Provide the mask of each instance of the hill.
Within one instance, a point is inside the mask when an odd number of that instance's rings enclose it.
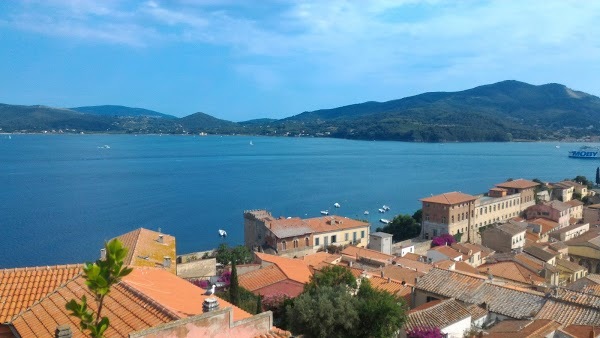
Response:
[[[67,109],[55,108],[37,105],[33,106],[12,105],[0,104],[0,129],[4,132],[38,132],[55,130],[87,131],[101,132],[113,130],[114,127],[111,120],[101,116],[91,115],[85,114]]]
[[[514,139],[531,140],[570,137],[577,137],[588,134],[600,135],[600,98],[581,92],[572,90],[560,84],[549,84],[537,86],[517,81],[504,81],[459,92],[433,92],[385,102],[368,102],[330,109],[307,112],[278,121],[288,131],[297,132],[301,129],[335,137],[363,139],[374,139],[433,142],[442,141],[508,141]]]
[[[193,133],[204,132],[229,133],[236,133],[240,131],[241,126],[237,123],[216,118],[210,115],[200,112],[198,112],[179,119],[178,122],[187,130]]]
[[[114,105],[102,105],[98,106],[89,106],[70,108],[68,109],[75,111],[83,113],[98,115],[115,116],[127,116],[132,117],[141,116],[163,118],[175,118],[174,116],[165,114],[150,110],[141,108],[133,108],[124,106]]]

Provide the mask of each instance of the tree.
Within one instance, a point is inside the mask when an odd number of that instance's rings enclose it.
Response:
[[[391,223],[387,225],[382,228],[380,227],[375,230],[380,231],[388,233],[393,235],[393,240],[395,242],[413,238],[419,235],[421,231],[421,226],[414,218],[409,215],[401,215],[396,216]]]
[[[349,287],[353,289],[357,289],[357,284],[356,279],[348,268],[342,266],[334,265],[330,267],[324,267],[321,271],[317,271],[314,275],[310,277],[310,281],[305,285],[304,290],[306,292],[311,292],[320,287],[333,287],[342,286]]]
[[[432,247],[438,246],[451,245],[451,244],[456,242],[455,238],[452,235],[448,234],[442,234],[441,236],[435,237],[432,240]]]
[[[414,218],[416,222],[420,224],[422,223],[422,209],[418,209],[412,216],[413,220]]]
[[[234,259],[232,262],[232,266],[230,283],[229,290],[231,303],[234,305],[239,305],[240,301],[239,281],[238,280],[236,262]]]
[[[572,180],[574,181],[587,186],[590,188],[593,186],[592,182],[588,180],[585,176],[578,175]]]
[[[293,305],[286,308],[288,323],[290,323],[291,329],[295,334],[304,334],[306,338],[317,337],[323,337],[342,338],[354,336],[356,327],[360,325],[359,320],[359,316],[357,310],[356,299],[348,293],[346,288],[341,286],[334,287],[324,286],[316,289],[312,292],[306,292],[297,297],[294,301]]]
[[[262,312],[262,297],[260,294],[257,296],[256,313],[257,314],[258,314]]]
[[[231,248],[226,244],[222,242],[217,249],[216,254],[216,259],[219,264],[228,265],[234,258],[238,264],[246,264],[251,262],[253,258],[251,251],[246,247],[241,245]]]
[[[600,167],[597,167],[596,173],[596,177],[595,181],[596,185],[600,185]]]
[[[119,240],[113,239],[110,243],[105,243],[106,257],[104,260],[100,259],[93,263],[86,263],[83,268],[84,273],[85,283],[90,291],[94,296],[97,307],[97,312],[95,313],[88,307],[86,295],[82,295],[81,302],[73,299],[66,304],[66,309],[72,312],[69,314],[80,319],[80,328],[82,332],[88,331],[89,335],[94,338],[104,338],[104,335],[109,326],[109,318],[101,316],[105,299],[114,285],[120,282],[122,278],[129,274],[134,269],[123,266],[127,251]]]
[[[357,309],[361,324],[356,327],[356,335],[359,337],[392,337],[402,326],[406,319],[404,300],[384,291],[374,289],[371,285],[368,279],[363,279],[357,294],[358,305]]]

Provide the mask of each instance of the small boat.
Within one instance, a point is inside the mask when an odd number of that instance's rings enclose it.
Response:
[[[364,214],[365,215],[369,215],[369,211],[364,211],[363,215]]]
[[[254,145],[252,141],[250,141],[249,145],[253,146]]]
[[[339,208],[342,206],[340,204],[336,202],[335,204],[334,202],[334,207]]]
[[[387,219],[382,218],[382,219],[379,220],[380,222],[386,224],[390,224],[391,222]]]
[[[556,145],[555,148],[559,149],[560,147],[560,145]]]
[[[8,135],[8,139],[12,139],[11,135]]]
[[[377,210],[380,212],[378,213],[384,213],[387,211],[381,208]]]
[[[225,230],[219,229],[218,232],[220,237],[227,237],[227,232]]]
[[[320,211],[321,215],[329,215],[329,211],[327,210],[323,210],[325,211]]]
[[[390,207],[386,205],[383,205],[382,208],[383,210],[388,211],[390,210]]]

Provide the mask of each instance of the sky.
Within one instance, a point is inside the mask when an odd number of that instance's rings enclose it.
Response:
[[[489,1],[383,0],[379,1],[307,0],[258,0],[254,1],[216,0],[121,1],[115,0],[16,0],[0,2],[0,103],[70,107],[111,104],[145,108],[177,116],[203,112],[222,119],[240,121],[266,117],[282,118],[308,111],[370,101],[385,101],[432,91],[456,91],[510,79],[536,84],[561,83],[573,89],[600,96],[600,1],[576,0],[507,0]]]

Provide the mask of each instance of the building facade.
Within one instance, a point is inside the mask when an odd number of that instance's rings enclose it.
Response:
[[[520,193],[520,199],[521,210],[523,210],[530,206],[534,205],[536,203],[535,198],[535,188],[540,184],[535,182],[523,179],[516,179],[518,180],[507,181],[496,185],[496,187],[502,188],[507,190],[507,195],[511,195],[515,194]]]
[[[462,236],[461,241],[468,241],[469,230],[473,223],[472,221],[475,215],[475,202],[477,197],[459,192],[450,192],[421,199],[423,216],[422,237],[428,239],[445,234],[455,235],[459,234],[466,234]]]

